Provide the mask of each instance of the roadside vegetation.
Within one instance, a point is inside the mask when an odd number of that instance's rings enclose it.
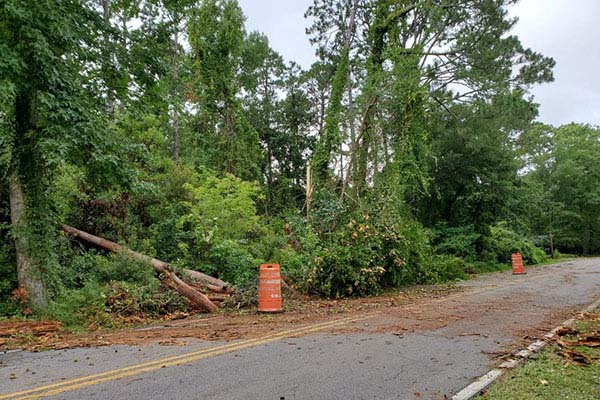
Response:
[[[121,318],[153,317],[189,310],[187,299],[161,285],[154,270],[137,259],[99,249],[65,234],[59,224],[72,226],[170,264],[175,271],[198,270],[231,283],[246,300],[255,290],[258,263],[279,262],[287,284],[300,292],[327,297],[365,296],[408,285],[446,282],[505,267],[517,250],[530,265],[560,253],[589,254],[600,252],[600,129],[580,123],[554,127],[536,122],[537,108],[528,91],[531,85],[553,81],[554,60],[523,46],[510,32],[515,22],[506,12],[513,1],[466,1],[462,7],[444,7],[439,1],[347,0],[336,2],[317,0],[307,11],[308,35],[316,50],[317,61],[307,69],[279,56],[262,33],[246,31],[243,12],[235,0],[54,1],[6,0],[0,9],[0,317],[57,319],[69,326],[112,326]]]
[[[573,329],[564,330],[558,341],[554,342],[534,358],[511,372],[500,381],[493,385],[490,391],[479,397],[478,400],[505,400],[518,398],[536,400],[570,399],[587,400],[597,399],[600,395],[600,331],[600,314],[582,314]]]

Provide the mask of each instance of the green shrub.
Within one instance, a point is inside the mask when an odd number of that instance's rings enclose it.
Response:
[[[87,325],[93,323],[97,325],[110,325],[112,320],[111,316],[107,312],[105,305],[106,297],[100,285],[95,282],[88,282],[78,289],[65,289],[51,301],[45,313],[45,317],[60,321],[68,328],[79,328]]]
[[[212,243],[224,240],[241,240],[256,237],[263,229],[256,209],[255,200],[261,196],[260,187],[255,183],[243,181],[235,176],[228,174],[220,178],[205,172],[198,187],[188,184],[184,187],[191,192],[193,197],[192,201],[183,203],[189,210],[181,219],[180,225],[189,224],[196,240],[200,242]]]
[[[162,315],[187,310],[187,303],[186,299],[171,290],[160,287],[158,283],[151,285],[141,286],[137,284],[122,282],[112,282],[103,289],[106,300],[106,308],[114,315],[118,315],[124,317],[154,315]]]
[[[126,282],[142,286],[150,286],[154,285],[158,282],[156,276],[155,272],[151,265],[142,261],[120,254],[112,254],[106,257],[97,256],[95,266],[95,272],[98,282],[103,283],[109,283],[113,281],[119,281]]]
[[[214,275],[217,275],[227,282],[237,285],[244,285],[251,281],[256,280],[257,276],[258,266],[261,261],[256,259],[246,248],[237,242],[230,240],[224,240],[210,247],[210,264],[205,266],[204,270]]]
[[[491,227],[491,234],[488,240],[486,248],[486,254],[489,259],[502,263],[510,263],[512,253],[519,252],[522,254],[524,262],[528,264],[536,264],[544,261],[548,258],[543,250],[535,246],[532,240],[525,237],[510,229],[506,223],[502,222]]]
[[[293,213],[285,216],[278,224],[274,224],[273,229],[279,232],[286,232],[286,236],[279,237],[284,241],[276,247],[270,261],[279,263],[281,265],[282,273],[285,274],[289,282],[298,288],[303,291],[310,291],[314,286],[307,278],[312,270],[314,261],[322,247],[322,242],[312,226],[307,222],[304,216],[296,213]]]
[[[317,233],[322,234],[335,231],[349,221],[349,208],[335,191],[324,189],[320,189],[315,192],[313,198],[310,219],[311,226]]]
[[[281,235],[276,235],[261,219],[257,212],[256,201],[262,197],[259,186],[252,182],[247,182],[228,174],[221,178],[215,176],[206,171],[199,176],[197,185],[184,185],[190,193],[191,200],[182,202],[185,212],[176,226],[179,231],[179,248],[183,255],[182,259],[178,261],[177,265],[217,276],[235,285],[242,286],[255,283],[259,264],[264,262],[275,261],[277,252],[286,246],[285,238]]]
[[[110,254],[106,255],[96,251],[90,250],[86,251],[80,248],[64,249],[64,253],[57,271],[51,271],[51,282],[59,281],[59,285],[52,283],[52,292],[57,293],[65,289],[79,289],[89,282],[93,282],[102,285],[115,281],[135,283],[141,286],[148,285],[157,282],[154,270],[151,266],[139,260],[120,254]]]
[[[367,214],[362,214],[350,220],[346,226],[340,227],[335,231],[324,236],[313,263],[306,275],[305,282],[307,288],[330,297],[336,297],[354,295],[368,295],[376,293],[384,287],[396,286],[427,282],[429,278],[425,261],[430,251],[425,230],[417,223],[411,220],[392,220],[379,216],[374,220]]]
[[[306,279],[307,286],[312,288],[316,291],[329,297],[338,297],[354,295],[365,295],[374,294],[381,289],[380,280],[385,271],[382,267],[374,264],[378,261],[374,259],[373,252],[367,250],[365,246],[360,249],[341,239],[340,243],[333,244],[322,249],[319,255],[314,261],[313,267]]]
[[[432,251],[427,232],[419,223],[408,218],[399,219],[395,221],[391,220],[382,220],[378,228],[383,233],[382,242],[383,256],[387,257],[386,268],[386,273],[384,277],[386,285],[396,287],[414,284],[429,283],[428,269],[427,262]]]
[[[280,264],[282,273],[286,278],[287,282],[305,291],[305,279],[314,259],[306,252],[296,250],[290,246],[285,246],[277,250],[277,251],[273,257],[272,261]]]
[[[479,261],[469,262],[467,272],[471,274],[489,273],[494,272],[506,270],[511,268],[509,264],[499,262],[495,260],[491,259],[487,261]]]
[[[469,271],[470,267],[465,260],[457,257],[444,255],[433,255],[430,259],[427,266],[428,282],[435,283],[442,283],[455,280],[462,280],[468,278],[467,273]]]
[[[9,297],[2,297],[0,300],[0,317],[18,317],[23,316],[22,311],[23,309],[21,305]]]
[[[433,231],[432,243],[437,253],[450,255],[473,261],[477,256],[476,244],[480,237],[480,235],[475,232],[473,226],[457,227],[448,227],[444,225],[437,225]]]

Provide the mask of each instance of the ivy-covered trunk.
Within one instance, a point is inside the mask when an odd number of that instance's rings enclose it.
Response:
[[[30,301],[33,306],[39,309],[44,309],[47,305],[47,294],[45,285],[43,281],[39,267],[30,251],[31,245],[27,232],[26,201],[22,183],[18,174],[16,171],[11,174],[9,187],[10,197],[11,222],[13,229],[13,233],[16,255],[18,282],[20,288],[24,288],[27,292]]]
[[[32,162],[35,158],[33,151],[34,146],[31,142],[31,138],[37,127],[35,107],[36,95],[26,91],[22,91],[15,97],[15,129],[14,134],[15,152],[13,156],[13,167],[10,175],[9,194],[12,231],[15,247],[17,266],[17,273],[19,286],[27,291],[28,299],[33,306],[39,309],[44,309],[47,305],[47,294],[45,285],[42,278],[41,263],[36,258],[33,251],[34,245],[33,235],[28,219],[27,207],[31,206],[22,177],[26,167],[32,168]],[[36,176],[29,171],[28,176]]]

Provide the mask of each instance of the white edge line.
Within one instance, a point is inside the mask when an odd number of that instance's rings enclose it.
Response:
[[[534,353],[539,351],[547,345],[547,340],[553,338],[558,330],[563,327],[570,327],[576,322],[576,318],[570,318],[544,335],[544,340],[538,340],[530,344],[527,348],[520,351],[515,355],[520,358],[514,359],[509,359],[498,366],[498,368],[492,369],[467,386],[451,397],[451,400],[469,400],[483,392],[493,383],[506,372],[524,362]],[[600,298],[579,312],[582,313],[591,312],[600,306]]]
[[[0,350],[0,356],[4,355],[18,352],[22,352],[24,350],[22,349],[14,349],[10,350]]]
[[[452,397],[452,400],[462,400],[469,399],[477,395],[484,390],[489,386],[499,377],[503,374],[503,371],[499,369],[493,369],[488,372],[466,387]]]

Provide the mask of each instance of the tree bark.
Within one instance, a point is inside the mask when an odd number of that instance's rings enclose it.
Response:
[[[46,287],[41,276],[41,271],[30,251],[31,244],[25,231],[27,224],[25,213],[26,209],[25,196],[20,178],[17,172],[13,171],[10,177],[9,189],[11,220],[16,256],[18,283],[20,287],[26,290],[29,300],[34,307],[41,310],[46,308],[48,303]]]
[[[14,239],[17,267],[18,285],[27,292],[28,298],[32,306],[40,310],[46,309],[48,303],[46,287],[42,278],[41,260],[32,253],[32,238],[34,234],[27,229],[30,228],[27,213],[28,202],[22,176],[24,160],[30,161],[36,157],[31,153],[35,146],[31,138],[33,132],[37,129],[36,112],[36,93],[34,89],[20,91],[17,95],[15,101],[15,126],[14,149],[12,168],[9,178],[9,197],[12,233]]]
[[[198,271],[184,269],[183,272],[188,276],[191,281],[196,281],[207,285],[209,289],[214,291],[227,289],[231,286],[228,283]]]
[[[88,233],[67,225],[61,223],[61,227],[65,233],[81,239],[101,248],[109,251],[126,255],[145,262],[151,265],[159,276],[164,285],[176,291],[188,299],[190,303],[193,307],[202,309],[209,312],[217,311],[218,307],[204,294],[198,291],[179,278],[173,271],[169,264],[159,260],[126,248],[116,243]]]

